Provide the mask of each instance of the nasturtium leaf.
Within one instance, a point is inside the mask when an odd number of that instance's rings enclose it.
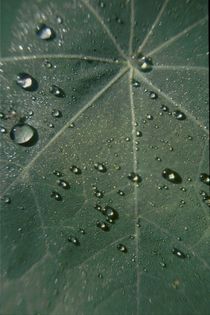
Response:
[[[209,188],[202,179],[203,174],[209,178],[208,161],[208,71],[207,0],[101,0],[19,0],[2,1],[1,17],[1,123],[1,239],[1,315],[207,315],[210,309],[210,239]],[[18,84],[17,75],[25,80]],[[33,81],[37,83],[35,88],[31,88]]]

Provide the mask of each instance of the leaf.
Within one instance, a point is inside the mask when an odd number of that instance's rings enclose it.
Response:
[[[207,187],[199,178],[201,173],[208,173],[208,138],[207,127],[208,81],[207,5],[206,1],[143,1],[138,0],[110,1],[38,1],[3,1],[2,29],[1,88],[1,110],[7,118],[1,121],[2,140],[1,157],[2,192],[1,203],[1,243],[2,303],[1,314],[20,315],[72,315],[81,314],[122,315],[172,314],[177,315],[206,315],[210,307],[208,274],[210,267],[209,252],[210,238],[208,202],[202,199],[208,194]],[[32,126],[37,132],[37,140],[30,146],[19,145],[11,138],[10,131],[24,116],[26,124]],[[95,209],[95,204],[112,207],[118,215],[113,224],[107,223],[110,231],[103,231],[96,224],[98,220],[106,222],[105,214]],[[15,80],[18,73],[29,73],[38,83],[37,91],[26,91],[16,84]],[[56,35],[53,40],[41,40],[34,31],[41,22],[53,29]],[[138,52],[152,58],[152,71],[142,73],[138,58]],[[182,182],[175,184],[163,178],[162,173],[167,167],[181,176]],[[66,97],[57,97],[49,92],[53,84],[64,91]],[[62,173],[62,179],[69,183],[71,189],[64,189],[55,174],[55,170]],[[172,112],[180,110],[187,119],[178,120]],[[81,174],[76,174],[70,170],[74,165],[81,170]],[[105,171],[99,172],[97,163],[104,165]],[[151,91],[157,93],[158,98],[151,98]],[[56,200],[55,192],[60,194],[62,200]],[[136,176],[138,184],[129,179]],[[51,114],[60,111],[57,118]]]

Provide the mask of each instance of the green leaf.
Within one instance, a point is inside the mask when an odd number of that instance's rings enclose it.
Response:
[[[1,314],[8,315],[149,315],[207,315],[210,305],[209,292],[210,288],[209,279],[210,260],[209,256],[210,236],[209,200],[207,186],[200,179],[200,173],[208,173],[208,134],[207,130],[208,74],[207,1],[197,0],[186,1],[158,0],[72,1],[23,0],[19,1],[2,1],[1,39],[2,43],[1,74],[1,111],[4,115],[1,121],[1,177],[1,271],[2,277]],[[26,126],[26,137],[31,130],[38,132],[30,145],[20,145],[10,130],[24,119]],[[23,90],[15,81],[18,73],[28,73],[38,82],[38,88],[33,91]],[[36,33],[36,28],[42,22],[53,29],[56,37],[51,40],[42,40]],[[143,72],[138,57],[140,53],[152,59],[151,71]],[[181,184],[168,181],[162,173],[166,168],[176,172],[181,178]],[[108,223],[104,214],[108,206],[115,210],[114,223]],[[64,97],[57,97],[49,91],[54,84],[64,91]],[[63,174],[61,178],[69,183],[70,188],[65,190],[55,173],[55,169]],[[105,222],[110,229],[106,232],[97,226],[97,221]],[[180,110],[185,119],[179,121],[173,113]],[[81,172],[77,174],[71,170],[72,166],[78,167]],[[151,91],[157,93],[157,98],[151,98]],[[102,205],[102,211],[96,210],[96,204]],[[101,173],[97,163],[102,163]]]

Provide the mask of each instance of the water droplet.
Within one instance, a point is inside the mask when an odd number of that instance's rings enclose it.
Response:
[[[23,89],[30,92],[35,91],[38,89],[38,83],[32,76],[27,73],[22,72],[17,75],[16,80],[17,85],[21,87]]]
[[[177,184],[181,183],[182,181],[182,179],[180,175],[176,172],[168,168],[167,168],[163,170],[162,173],[163,178],[164,178],[170,182]]]
[[[142,132],[140,131],[136,131],[136,135],[137,137],[141,137],[142,136]]]
[[[94,191],[94,195],[98,198],[103,198],[104,196],[103,192],[98,190],[99,189],[95,189]]]
[[[58,201],[61,201],[62,199],[61,195],[57,192],[56,191],[52,191],[50,196],[52,197],[50,198],[53,198]]]
[[[160,262],[160,264],[162,268],[166,268],[166,263],[164,262]]]
[[[103,210],[104,214],[108,217],[108,219],[116,220],[118,218],[118,214],[116,210],[109,206],[105,206]]]
[[[58,24],[62,24],[63,22],[63,20],[61,16],[57,16],[56,19],[56,20]]]
[[[109,229],[108,225],[104,222],[100,221],[97,221],[96,224],[97,227],[104,231],[108,231]]]
[[[210,185],[210,175],[209,175],[205,173],[201,173],[200,176],[200,181],[205,184],[208,185]]]
[[[1,200],[6,204],[10,204],[11,202],[11,198],[7,196],[4,196]]]
[[[161,105],[161,110],[165,112],[168,112],[169,110],[169,108],[165,105]]]
[[[57,177],[61,177],[62,175],[62,173],[61,172],[57,170],[53,170],[53,174],[57,176]]]
[[[185,120],[186,119],[186,115],[182,112],[178,110],[174,111],[176,112],[173,112],[174,117],[178,120]]]
[[[173,248],[172,253],[176,256],[183,259],[187,257],[183,252],[176,248]]]
[[[135,88],[139,88],[141,84],[140,83],[138,80],[133,79],[132,82],[132,86]]]
[[[94,168],[100,172],[105,173],[107,170],[106,166],[102,163],[95,163],[94,166]]]
[[[149,97],[154,100],[158,98],[157,92],[156,94],[154,91],[150,91],[149,93]]]
[[[79,230],[81,234],[84,234],[82,235],[86,234],[85,230],[82,228],[79,229]]]
[[[141,178],[139,174],[132,172],[128,175],[128,180],[129,178],[132,182],[136,183],[140,183],[141,182]]]
[[[72,172],[77,175],[81,174],[82,172],[80,171],[82,170],[77,167],[78,166],[72,165],[70,168],[71,172]]]
[[[5,118],[5,114],[2,112],[0,112],[0,119],[4,119]]]
[[[55,38],[55,34],[54,30],[50,27],[43,23],[39,25],[36,28],[36,33],[39,38],[43,40],[51,40]]]
[[[148,114],[147,113],[146,118],[149,120],[153,120],[154,119],[152,115]]]
[[[118,192],[117,192],[120,196],[124,196],[125,194],[122,190],[118,190]]]
[[[80,244],[79,240],[74,236],[69,236],[68,241],[75,245],[75,246],[79,246]]]
[[[62,117],[62,114],[60,110],[53,110],[52,112],[52,116],[56,118],[58,118]]]
[[[69,183],[66,181],[62,179],[58,179],[60,180],[57,180],[57,184],[61,187],[65,189],[69,189],[70,187]]]
[[[1,126],[0,127],[0,132],[3,134],[7,133],[7,131],[5,127]]]
[[[47,60],[45,60],[43,64],[44,64],[45,67],[49,69],[53,67],[51,66],[53,66],[51,62]]]
[[[50,88],[50,93],[57,97],[61,98],[65,97],[65,92],[59,87],[55,85],[52,85]]]
[[[100,273],[99,272],[98,277],[99,279],[103,279],[103,275]]]
[[[122,252],[125,253],[127,253],[127,249],[126,246],[120,243],[120,244],[117,245],[117,249]]]
[[[11,129],[10,134],[11,139],[16,143],[22,145],[33,145],[38,139],[38,135],[36,130],[31,126],[27,124],[17,124]]]
[[[150,72],[152,70],[153,66],[152,58],[151,57],[147,57],[141,54],[139,54],[138,57],[138,61],[140,68],[141,71],[144,72]]]

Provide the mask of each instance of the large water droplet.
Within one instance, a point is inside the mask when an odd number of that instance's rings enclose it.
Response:
[[[210,185],[210,175],[209,175],[205,173],[201,173],[200,176],[201,183],[202,182],[206,184],[206,185]]]
[[[187,257],[185,254],[186,253],[184,253],[178,249],[177,248],[173,248],[172,253],[179,258],[182,258],[183,259]]]
[[[105,206],[103,212],[108,218],[109,219],[116,220],[118,218],[118,214],[116,210],[109,206]]]
[[[162,176],[167,180],[172,183],[178,184],[182,182],[182,179],[180,175],[176,172],[168,168],[164,169],[162,172]]]
[[[57,97],[61,98],[65,97],[65,92],[59,87],[55,85],[52,85],[50,88],[50,93]]]
[[[150,98],[154,100],[158,98],[158,94],[153,91],[150,91],[149,96]]]
[[[55,38],[55,34],[54,30],[50,27],[43,23],[39,25],[36,28],[36,33],[39,38],[43,40],[51,40]]]
[[[102,163],[95,163],[94,166],[94,168],[100,172],[105,173],[107,170],[106,166]]]
[[[139,174],[132,172],[128,175],[128,180],[129,178],[132,182],[136,183],[140,183],[141,182],[141,178]]]
[[[62,114],[60,110],[53,110],[52,112],[52,116],[55,118],[59,118],[62,117]]]
[[[17,85],[18,85],[23,89],[27,91],[36,91],[38,87],[38,83],[32,76],[27,73],[22,72],[17,75],[16,81]]]
[[[125,253],[127,252],[127,250],[126,246],[120,243],[120,244],[117,245],[117,249],[122,252]]]
[[[185,120],[186,119],[186,115],[182,112],[178,110],[174,111],[176,112],[173,112],[174,117],[178,120]]]
[[[137,56],[138,60],[138,63],[140,67],[140,70],[143,72],[150,72],[153,68],[153,62],[151,57],[147,57],[141,54],[139,54],[138,58]]]
[[[36,130],[31,126],[27,124],[17,124],[11,129],[10,134],[11,139],[16,143],[22,145],[33,145],[38,139],[38,135]]]

